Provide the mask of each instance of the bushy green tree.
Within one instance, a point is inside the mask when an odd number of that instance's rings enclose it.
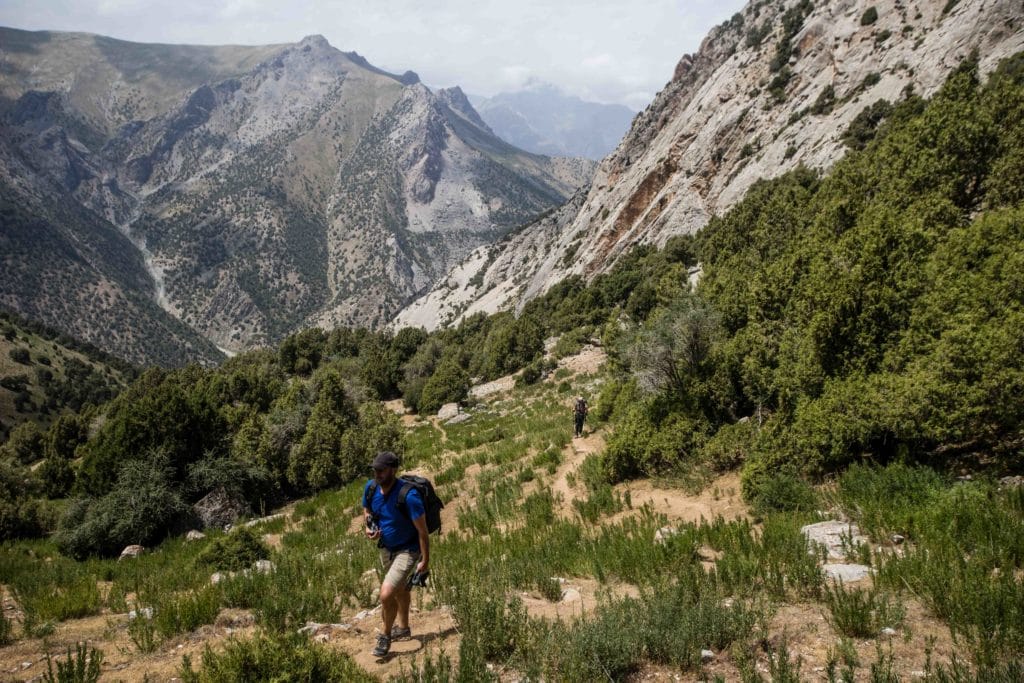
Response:
[[[340,484],[343,480],[340,449],[342,437],[347,429],[356,421],[356,408],[346,391],[344,379],[335,369],[329,367],[320,371],[314,379],[317,397],[301,440],[290,452],[288,467],[288,481],[297,491],[313,491]]]
[[[469,376],[459,365],[452,360],[446,360],[441,363],[430,377],[424,384],[418,407],[421,413],[434,413],[445,403],[463,401],[468,394],[469,382]]]
[[[62,552],[79,559],[92,555],[109,556],[119,553],[125,546],[133,544],[147,545],[158,541],[183,520],[189,509],[174,485],[175,470],[166,453],[152,452],[145,458],[126,461],[118,473],[114,487],[103,498],[81,499],[72,504],[62,520],[56,539]]]
[[[23,422],[12,429],[7,442],[0,446],[0,459],[9,458],[21,464],[30,464],[37,461],[45,456],[46,438],[35,422]]]

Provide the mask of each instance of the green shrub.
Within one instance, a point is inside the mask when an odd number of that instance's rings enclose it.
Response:
[[[198,672],[193,670],[190,659],[184,659],[178,676],[187,683],[233,683],[237,681],[308,681],[312,682],[349,681],[356,683],[369,683],[374,680],[345,654],[312,643],[302,635],[272,635],[259,634],[248,640],[229,639],[222,653],[215,652],[208,644],[204,649],[201,667]]]
[[[3,612],[0,612],[0,648],[14,642],[13,631],[13,625]]]
[[[467,397],[469,385],[469,376],[459,365],[452,361],[443,361],[426,382],[423,387],[420,399],[419,408],[421,413],[434,413],[445,403],[462,401]]]
[[[235,571],[251,568],[257,560],[270,558],[270,550],[262,540],[249,528],[242,527],[214,540],[196,558],[197,563],[204,564],[222,571]]]
[[[839,632],[847,636],[857,638],[871,638],[879,636],[882,628],[887,627],[897,629],[902,623],[905,616],[905,609],[899,601],[875,588],[847,588],[840,582],[830,585],[826,585],[824,597],[830,612],[832,625]]]
[[[68,647],[65,660],[57,662],[57,670],[55,675],[53,668],[53,661],[48,652],[46,657],[47,665],[47,671],[43,676],[43,680],[47,683],[94,683],[99,680],[101,672],[101,665],[104,657],[103,652],[84,643],[76,643],[76,648],[74,652]]]
[[[130,460],[122,467],[115,486],[109,494],[99,499],[75,501],[69,508],[61,522],[56,541],[63,552],[78,559],[93,555],[109,556],[119,553],[126,545],[137,544],[148,545],[164,536],[190,512],[188,507],[170,483],[171,473],[164,456],[156,454],[151,461]]]
[[[20,347],[14,347],[7,352],[9,356],[14,362],[27,365],[32,363],[31,362],[30,354],[27,348]]]
[[[779,473],[761,479],[756,485],[748,499],[756,511],[762,514],[773,512],[809,512],[815,510],[818,506],[817,495],[809,483],[796,475],[785,473]]]
[[[871,6],[865,10],[861,17],[860,22],[861,26],[866,26],[874,24],[878,18],[878,12],[876,6]]]

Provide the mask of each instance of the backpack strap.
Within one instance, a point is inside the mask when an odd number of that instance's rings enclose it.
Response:
[[[404,515],[411,520],[410,514],[408,510],[406,499],[411,488],[413,485],[403,480],[403,484],[399,491],[397,502],[397,506]]]
[[[372,480],[367,483],[364,489],[364,502],[366,503],[366,507],[372,511],[372,502],[378,490],[378,484]]]

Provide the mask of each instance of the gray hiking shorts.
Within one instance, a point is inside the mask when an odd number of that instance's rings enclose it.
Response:
[[[420,551],[406,550],[391,551],[382,547],[379,551],[380,561],[385,573],[383,583],[396,587],[404,587],[413,574],[420,559]]]

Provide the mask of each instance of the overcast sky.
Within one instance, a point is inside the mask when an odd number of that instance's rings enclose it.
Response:
[[[622,103],[638,111],[665,85],[681,55],[695,51],[709,28],[729,18],[746,3],[742,0],[349,0],[71,0],[0,0],[0,25],[35,30],[86,31],[138,42],[209,44],[260,44],[296,42],[308,34],[323,34],[336,49],[359,52],[373,64],[394,72],[414,69],[426,84],[438,87],[460,85],[466,92],[486,96],[520,89],[532,82],[548,82],[587,100]]]

